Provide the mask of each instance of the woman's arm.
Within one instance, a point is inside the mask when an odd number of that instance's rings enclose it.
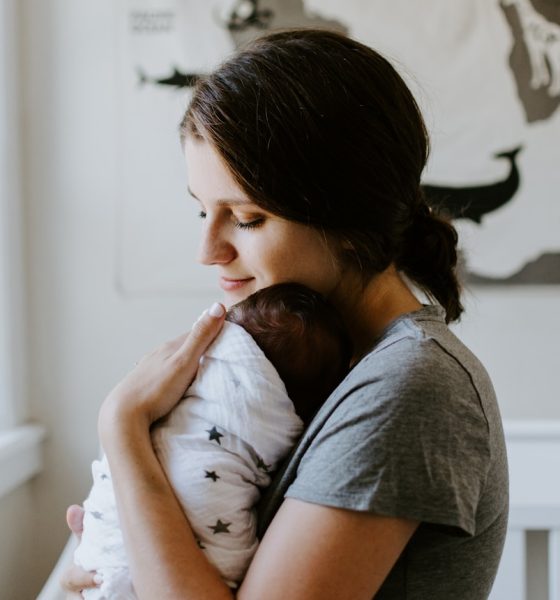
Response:
[[[418,524],[413,521],[327,507],[287,498],[272,522],[254,558],[244,582],[237,595],[239,600],[346,600],[371,600],[401,553]],[[139,598],[222,600],[232,598],[232,593],[198,547],[191,530],[153,452],[148,434],[132,425],[124,425],[120,435],[111,448],[111,453],[118,458],[111,463],[119,512],[134,583]]]
[[[110,463],[118,509],[134,585],[139,598],[222,600],[233,598],[232,593],[198,547],[191,529],[154,453],[149,432],[151,423],[171,410],[193,378],[200,357],[223,323],[223,316],[216,318],[206,315],[196,325],[191,333],[161,347],[141,361],[140,365],[114,389],[103,405],[99,420],[100,438]],[[402,551],[416,527],[415,522],[311,504],[295,500],[286,500],[270,526],[237,596],[244,600],[285,600],[371,599]],[[72,581],[66,587],[72,589]]]
[[[287,598],[294,600],[370,600],[378,590],[419,524],[411,520],[380,516],[370,513],[329,507],[288,498],[284,501],[267,530],[237,596],[239,600],[283,600]]]
[[[112,429],[116,435],[105,436],[104,445],[109,461],[115,493],[119,518],[127,552],[132,579],[139,599],[177,600],[181,598],[231,600],[232,593],[198,547],[190,527],[153,451],[148,429],[132,420]]]
[[[400,554],[417,526],[417,522],[333,508],[288,499],[283,504],[270,526],[259,548],[237,597],[241,600],[283,600],[371,600]],[[139,598],[222,600],[232,598],[232,594],[198,547],[182,511],[154,455],[149,437],[143,431],[127,426],[111,449],[113,455],[119,457],[110,465],[114,474],[115,488],[134,584]]]

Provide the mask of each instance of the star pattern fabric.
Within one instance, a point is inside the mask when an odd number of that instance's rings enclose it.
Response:
[[[214,534],[223,533],[230,533],[229,528],[231,525],[231,523],[224,523],[219,518],[214,526],[208,526],[210,530],[211,529],[212,529]]]
[[[212,429],[206,431],[209,435],[209,441],[216,441],[220,446],[221,444],[220,438],[224,437],[224,435],[218,432],[217,428],[213,425]]]
[[[205,478],[213,479],[211,480],[214,482],[221,478],[220,477],[215,471],[209,471],[205,470]]]

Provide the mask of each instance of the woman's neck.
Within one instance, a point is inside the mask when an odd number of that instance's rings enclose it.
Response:
[[[393,266],[390,266],[387,270],[375,276],[366,284],[365,289],[357,280],[340,287],[333,301],[340,312],[346,325],[354,347],[352,365],[361,359],[388,325],[401,315],[420,309],[422,305]]]

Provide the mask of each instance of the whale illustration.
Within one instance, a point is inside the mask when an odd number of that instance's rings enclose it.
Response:
[[[463,187],[445,186],[439,186],[427,184],[422,185],[428,204],[453,219],[463,218],[468,219],[480,224],[483,216],[497,209],[510,201],[515,194],[519,186],[520,176],[516,161],[517,154],[521,151],[522,147],[518,147],[512,150],[495,154],[494,158],[504,158],[510,161],[510,170],[508,176],[503,180],[487,185]]]
[[[485,276],[474,273],[467,273],[468,282],[480,285],[494,285],[498,283],[501,285],[509,285],[532,284],[536,283],[548,285],[560,285],[560,252],[545,252],[533,260],[531,260],[525,264],[517,271],[511,275],[505,278],[499,277]]]
[[[201,77],[201,75],[192,73],[184,73],[175,67],[171,75],[163,78],[150,77],[145,74],[142,69],[138,68],[137,71],[139,78],[140,84],[150,83],[163,86],[169,86],[179,88],[193,87]]]

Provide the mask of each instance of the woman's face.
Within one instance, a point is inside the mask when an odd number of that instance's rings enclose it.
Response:
[[[196,140],[189,136],[184,143],[190,191],[198,203],[202,220],[202,237],[197,259],[203,264],[217,266],[219,283],[225,294],[225,303],[229,306],[243,299],[257,290],[276,283],[292,281],[303,284],[330,297],[339,286],[342,274],[340,267],[324,236],[316,229],[274,215],[255,205],[234,180],[224,162],[212,145],[205,141]]]

